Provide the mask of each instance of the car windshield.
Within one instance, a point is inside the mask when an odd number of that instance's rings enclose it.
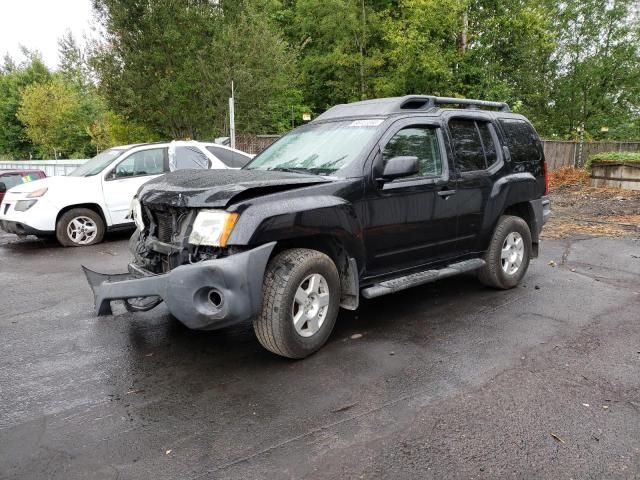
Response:
[[[317,174],[322,175],[330,175],[346,166],[358,156],[372,139],[378,127],[383,121],[378,119],[341,121],[319,124],[310,124],[295,130],[286,135],[268,148],[247,165],[244,169],[257,170],[275,170]]]
[[[112,148],[102,152],[77,168],[70,173],[69,176],[80,177],[86,177],[96,175],[103,171],[108,166],[127,149]]]

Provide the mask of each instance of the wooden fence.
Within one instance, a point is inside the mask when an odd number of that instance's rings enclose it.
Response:
[[[277,140],[281,135],[261,135],[239,134],[236,137],[236,148],[250,154],[257,154],[261,152]]]
[[[579,142],[571,141],[558,141],[544,140],[543,144],[545,156],[549,170],[554,170],[564,166],[577,166],[579,155]],[[640,152],[640,141],[628,142],[601,141],[599,142],[584,142],[582,148],[582,166],[588,161],[590,155],[598,153],[614,151],[635,152]]]

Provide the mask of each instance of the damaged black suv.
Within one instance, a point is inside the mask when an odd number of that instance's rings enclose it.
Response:
[[[178,171],[148,182],[140,189],[131,209],[138,229],[130,241],[134,257],[127,274],[105,275],[84,269],[94,292],[98,315],[111,314],[111,300],[123,300],[130,311],[147,310],[164,301],[170,312],[189,328],[209,330],[252,319],[256,336],[265,348],[284,357],[302,358],[318,350],[330,335],[340,308],[357,309],[360,297],[372,298],[472,270],[485,285],[506,290],[517,285],[538,252],[539,234],[549,214],[546,168],[541,141],[529,122],[502,103],[428,96],[408,96],[337,105],[314,120],[282,137],[241,170]]]

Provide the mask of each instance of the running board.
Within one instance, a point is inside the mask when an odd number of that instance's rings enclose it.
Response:
[[[445,278],[479,269],[485,265],[485,261],[481,259],[477,258],[452,264],[444,268],[437,270],[428,270],[396,278],[378,283],[366,288],[361,291],[363,297],[369,299],[389,294]]]

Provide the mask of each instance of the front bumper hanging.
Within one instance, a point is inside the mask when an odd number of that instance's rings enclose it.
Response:
[[[115,300],[124,300],[142,297],[160,297],[166,304],[171,314],[188,327],[193,329],[210,330],[251,319],[257,314],[261,304],[264,272],[271,253],[276,243],[272,242],[248,251],[221,258],[180,266],[165,274],[151,275],[140,278],[130,273],[112,275],[95,272],[83,266],[84,273],[93,291],[97,315],[112,315],[110,301]]]

